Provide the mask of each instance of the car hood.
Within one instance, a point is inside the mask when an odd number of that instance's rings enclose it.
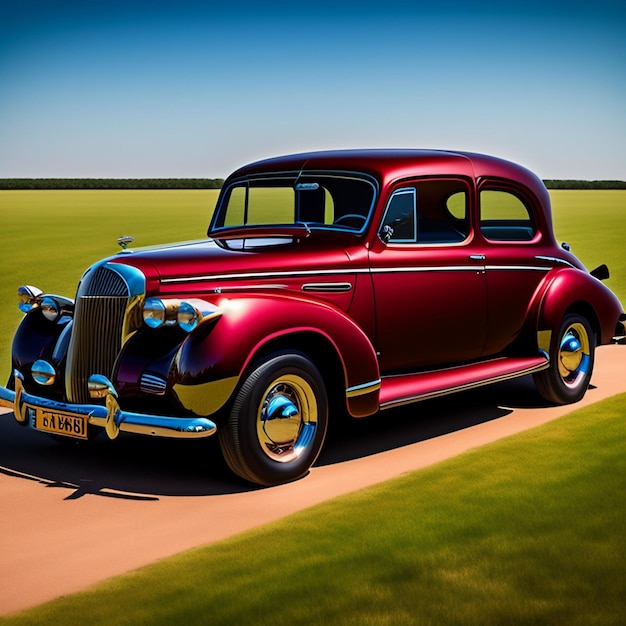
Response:
[[[262,279],[300,274],[309,275],[336,270],[348,272],[356,259],[345,247],[327,242],[282,242],[278,245],[255,245],[251,247],[234,249],[211,239],[199,240],[133,250],[126,250],[111,258],[109,262],[126,264],[141,270],[146,277],[147,293],[170,291],[177,286],[184,290],[182,286],[219,281],[221,282]]]

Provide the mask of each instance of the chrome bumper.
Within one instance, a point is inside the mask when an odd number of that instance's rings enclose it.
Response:
[[[37,409],[64,414],[82,415],[86,416],[90,425],[105,429],[109,438],[114,439],[120,431],[169,438],[201,438],[213,435],[217,429],[215,423],[204,417],[186,418],[143,414],[130,412],[120,409],[114,387],[104,376],[92,376],[89,380],[90,395],[95,398],[105,398],[105,405],[95,404],[69,404],[35,396],[23,390],[23,377],[19,371],[14,371],[15,381],[15,392],[0,385],[0,405],[13,409],[16,420],[21,423],[28,423],[35,429],[35,416]]]

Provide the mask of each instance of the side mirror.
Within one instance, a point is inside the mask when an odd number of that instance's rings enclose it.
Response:
[[[379,233],[379,236],[383,243],[387,244],[389,242],[393,235],[393,227],[389,225],[384,225],[381,229]]]

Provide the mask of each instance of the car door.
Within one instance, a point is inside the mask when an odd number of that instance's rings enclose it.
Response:
[[[398,185],[389,194],[377,239],[371,249],[370,260],[376,309],[376,342],[381,370],[385,373],[426,369],[471,360],[482,356],[486,332],[486,283],[483,254],[473,246],[470,210],[473,199],[471,182],[462,178],[442,178],[415,179]]]
[[[485,349],[486,355],[498,354],[507,348],[519,335],[526,323],[530,305],[537,287],[551,267],[550,261],[541,260],[541,228],[538,223],[539,211],[533,200],[523,189],[500,180],[483,179],[479,186],[480,235],[485,241],[484,249],[488,292],[487,308],[488,334]]]

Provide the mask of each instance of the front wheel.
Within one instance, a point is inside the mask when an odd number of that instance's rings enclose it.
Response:
[[[317,369],[309,359],[299,354],[281,354],[260,363],[246,378],[237,394],[228,418],[219,431],[222,453],[230,468],[238,475],[248,481],[267,486],[293,481],[305,475],[318,456],[325,437],[328,419],[328,403],[324,383]]]
[[[566,404],[579,401],[584,395],[589,385],[593,369],[595,350],[595,336],[587,319],[577,314],[570,314],[565,317],[562,323],[557,336],[553,339],[550,351],[550,367],[534,375],[536,389],[545,400],[558,404]]]

